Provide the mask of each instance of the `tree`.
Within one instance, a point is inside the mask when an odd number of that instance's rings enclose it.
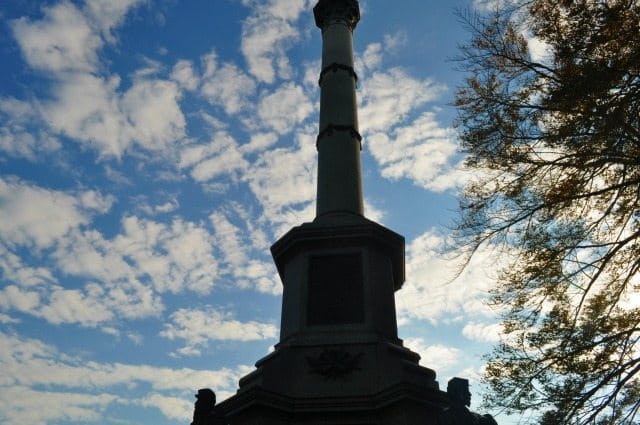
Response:
[[[488,384],[487,407],[535,416],[540,424],[605,424],[640,423],[640,391],[640,0],[509,0],[491,15],[464,17],[472,38],[461,48],[460,65],[469,77],[456,94],[457,125],[467,166],[478,177],[466,187],[461,203],[461,217],[456,230],[459,242],[473,254],[481,245],[500,246],[514,259],[501,273],[491,298],[503,318],[504,338],[489,357],[484,381]],[[532,56],[530,46],[544,47]]]

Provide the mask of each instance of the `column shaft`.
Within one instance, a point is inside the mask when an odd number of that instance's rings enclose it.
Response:
[[[323,38],[322,69],[320,80],[321,99],[318,142],[317,140],[318,157],[317,216],[334,212],[347,212],[364,215],[363,203],[360,159],[361,141],[358,126],[356,94],[357,77],[354,68],[352,32],[359,17],[357,2],[329,0],[319,3],[320,12],[316,12],[316,22],[321,29]]]

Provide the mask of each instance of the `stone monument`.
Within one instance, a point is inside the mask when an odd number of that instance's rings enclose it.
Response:
[[[446,393],[440,390],[434,371],[419,365],[420,356],[406,348],[398,337],[394,293],[401,289],[405,278],[404,237],[364,217],[360,159],[361,141],[358,126],[356,99],[357,74],[354,69],[352,35],[360,18],[358,0],[320,0],[313,10],[316,24],[322,31],[322,67],[319,80],[321,100],[318,140],[317,210],[315,219],[292,229],[272,246],[271,251],[283,285],[283,294],[280,339],[273,353],[256,362],[256,370],[241,379],[237,393],[217,406],[231,425],[331,424],[339,425],[436,425],[441,412],[448,404]]]

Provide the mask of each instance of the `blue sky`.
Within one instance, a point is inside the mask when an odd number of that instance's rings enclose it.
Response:
[[[313,23],[311,0],[11,0],[0,3],[0,382],[0,421],[5,424],[189,424],[195,389],[211,386],[222,399],[234,393],[238,381],[278,340],[281,286],[268,247],[290,228],[314,218],[320,32]],[[401,338],[422,356],[423,365],[436,369],[442,388],[452,376],[464,376],[476,383],[482,368],[482,358],[499,336],[496,314],[483,303],[501,259],[482,251],[455,281],[458,260],[443,254],[455,215],[457,193],[471,175],[461,170],[451,104],[455,88],[464,77],[450,60],[467,35],[455,15],[456,7],[485,10],[486,1],[362,0],[362,20],[355,32],[360,128],[364,138],[363,167],[366,215],[405,236],[407,245],[407,282],[396,296]]]

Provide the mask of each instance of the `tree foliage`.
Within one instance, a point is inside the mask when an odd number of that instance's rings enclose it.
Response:
[[[466,165],[479,177],[466,187],[461,203],[462,215],[457,230],[460,241],[472,252],[483,244],[499,245],[508,250],[514,261],[502,272],[491,300],[503,314],[504,338],[489,357],[485,378],[489,388],[488,407],[533,414],[541,424],[605,424],[640,423],[640,278],[640,0],[512,0],[491,15],[465,17],[473,37],[461,50],[460,64],[469,76],[455,97],[459,115],[456,123],[467,158]]]

